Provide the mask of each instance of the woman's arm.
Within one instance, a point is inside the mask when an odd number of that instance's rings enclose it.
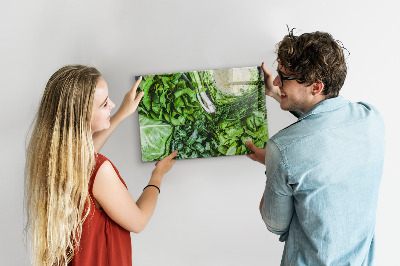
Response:
[[[140,92],[137,96],[136,93],[137,89],[142,78],[141,76],[135,83],[132,88],[125,96],[121,105],[115,114],[111,117],[110,122],[110,128],[94,133],[92,136],[94,147],[96,152],[99,152],[107,140],[113,132],[124,119],[130,115],[136,110],[138,106],[140,101],[144,94],[144,92]]]
[[[144,229],[151,217],[155,209],[159,193],[158,189],[151,186],[146,188],[136,202],[135,202],[126,188],[120,180],[118,176],[110,162],[106,160],[100,167],[95,178],[93,188],[93,193],[94,197],[111,219],[127,230],[132,232],[139,233]],[[160,161],[156,163],[156,168],[153,170],[151,178],[148,184],[160,187],[163,176],[169,171],[175,162],[174,158],[177,154],[177,150]]]

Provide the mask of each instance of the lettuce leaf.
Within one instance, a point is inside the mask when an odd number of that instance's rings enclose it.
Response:
[[[142,161],[150,161],[159,160],[165,157],[169,154],[169,150],[171,138],[173,131],[173,127],[160,121],[154,120],[146,117],[142,115],[139,115],[140,133],[141,143]]]

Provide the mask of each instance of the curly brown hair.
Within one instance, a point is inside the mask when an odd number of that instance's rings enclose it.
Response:
[[[295,36],[292,29],[277,45],[277,60],[285,69],[287,73],[296,77],[298,82],[302,84],[304,83],[308,86],[315,82],[321,82],[325,85],[322,93],[328,98],[332,98],[338,96],[339,92],[343,85],[347,74],[347,68],[343,51],[345,49],[340,42],[335,40],[329,33],[321,32],[317,31],[312,33],[304,33],[299,36]]]

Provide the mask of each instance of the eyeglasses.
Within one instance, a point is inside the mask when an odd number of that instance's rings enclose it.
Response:
[[[283,76],[282,72],[278,70],[277,70],[280,80],[282,86],[283,88],[283,81],[286,80],[295,80],[298,78],[294,77],[287,77]]]

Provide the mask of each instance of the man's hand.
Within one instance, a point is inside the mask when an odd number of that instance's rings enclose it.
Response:
[[[247,154],[246,156],[253,160],[258,162],[264,165],[265,163],[265,149],[259,148],[253,143],[249,141],[246,141],[245,145],[252,151],[255,153],[253,154]]]
[[[263,61],[262,66],[262,67],[264,74],[265,91],[265,95],[272,97],[280,103],[281,101],[281,96],[279,87],[273,85],[274,77],[270,71],[268,70]]]

